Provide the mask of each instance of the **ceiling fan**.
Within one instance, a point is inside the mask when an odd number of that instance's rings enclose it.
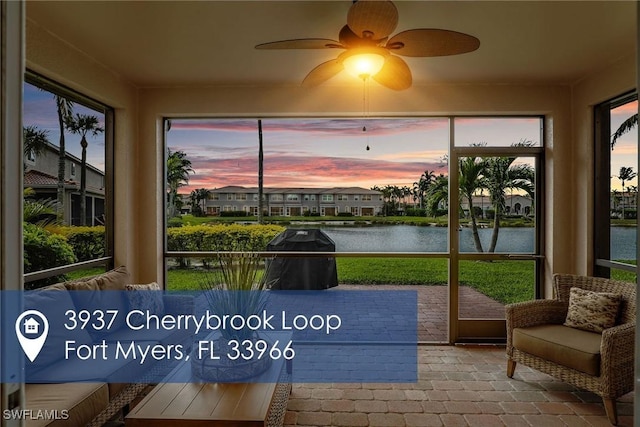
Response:
[[[450,30],[426,28],[407,30],[388,38],[398,25],[398,10],[391,0],[356,0],[348,10],[347,23],[339,32],[339,41],[330,39],[312,38],[295,39],[271,42],[257,45],[255,49],[344,49],[335,59],[324,62],[309,72],[302,83],[303,86],[316,86],[330,79],[345,69],[364,80],[371,78],[384,86],[396,90],[408,89],[412,83],[411,71],[405,61],[396,55],[411,57],[430,57],[463,54],[478,49],[480,41],[474,36]]]

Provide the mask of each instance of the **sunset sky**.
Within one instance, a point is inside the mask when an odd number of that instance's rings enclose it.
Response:
[[[442,161],[447,152],[449,127],[447,118],[392,118],[382,119],[263,119],[264,173],[264,185],[274,187],[360,186],[366,188],[389,185],[411,186],[426,169],[447,175],[447,165]],[[195,173],[182,191],[203,187],[218,188],[227,185],[257,186],[258,120],[207,119],[203,120],[174,120],[167,137],[170,150],[183,150],[192,162]],[[456,122],[456,139],[462,145],[485,142],[491,145],[507,146],[524,138],[539,143],[539,120],[530,118],[486,120],[461,119]]]
[[[24,89],[24,95],[23,122],[25,126],[34,125],[40,130],[46,130],[49,141],[56,146],[59,146],[59,129],[56,105],[54,97],[51,93],[43,91],[25,82]],[[87,162],[101,170],[104,170],[105,156],[105,144],[104,133],[95,137],[90,134],[87,137],[88,144],[87,153]],[[75,156],[80,158],[82,150],[80,144],[80,136],[65,132],[65,147],[66,151]],[[73,109],[74,117],[77,113],[82,114],[97,116],[102,127],[104,127],[104,114],[85,107],[79,104],[75,103]]]
[[[264,173],[264,185],[272,187],[310,187],[357,186],[366,188],[389,185],[411,186],[426,169],[447,175],[447,167],[442,161],[448,150],[449,126],[446,118],[413,118],[367,119],[263,119]],[[183,150],[192,163],[195,174],[191,175],[189,186],[182,188],[180,192],[187,193],[196,188],[218,188],[227,185],[257,186],[258,158],[258,136],[257,119],[181,119],[172,121],[172,126],[167,135],[167,145],[172,151]],[[491,146],[508,146],[524,139],[540,143],[539,122],[537,118],[508,118],[492,119],[460,118],[456,120],[455,133],[456,145],[465,146],[484,142]],[[54,96],[25,83],[24,100],[24,123],[47,131],[50,142],[58,146],[59,134]],[[612,188],[620,189],[620,182],[616,177],[621,166],[631,166],[637,172],[637,130],[625,134],[618,142],[612,153]],[[89,136],[88,162],[100,169],[104,168],[104,135],[96,137]],[[638,111],[637,101],[612,110],[612,129],[616,129],[622,121]],[[67,150],[78,158],[81,154],[80,137],[66,133]],[[97,115],[104,123],[104,115],[75,103],[74,113]],[[630,185],[637,185],[637,179]]]

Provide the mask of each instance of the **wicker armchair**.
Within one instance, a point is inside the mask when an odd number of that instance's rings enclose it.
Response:
[[[513,304],[506,306],[507,344],[507,353],[508,357],[507,376],[512,378],[517,363],[521,363],[583,389],[593,392],[602,397],[607,416],[613,425],[617,425],[616,399],[634,389],[634,348],[636,297],[636,284],[601,278],[559,274],[554,276],[555,300],[539,300]],[[600,334],[562,326],[567,314],[571,286],[598,292],[609,292],[622,295],[622,302],[615,326],[605,330]],[[534,345],[521,337],[533,335]],[[587,360],[575,361],[588,353]]]

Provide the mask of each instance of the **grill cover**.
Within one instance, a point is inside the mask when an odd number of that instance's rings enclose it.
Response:
[[[338,284],[335,258],[315,257],[298,257],[286,258],[272,259],[269,264],[268,281],[273,283],[270,289],[285,290],[321,290],[337,286]],[[267,251],[295,251],[318,252],[335,252],[335,244],[332,239],[319,229],[287,229],[269,242],[267,246]]]

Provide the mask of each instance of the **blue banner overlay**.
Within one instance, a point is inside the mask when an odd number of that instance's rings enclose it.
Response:
[[[297,382],[417,382],[417,292],[380,290],[272,291],[218,291],[182,293],[143,290],[131,291],[69,291],[59,288],[57,290],[3,291],[1,296],[10,302],[2,316],[3,333],[9,339],[3,351],[23,354],[25,367],[22,380],[26,383],[93,382],[131,383],[188,382],[276,382],[284,380]]]

